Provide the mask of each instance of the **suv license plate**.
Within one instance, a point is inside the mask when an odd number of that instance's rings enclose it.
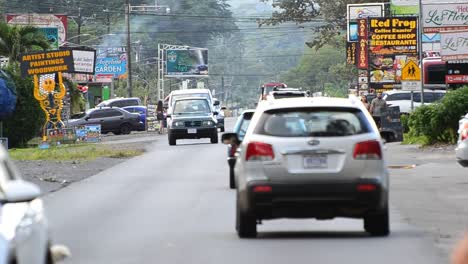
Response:
[[[328,164],[327,155],[314,155],[310,156],[304,156],[304,160],[303,165],[304,163],[304,168],[308,169],[313,168],[324,168],[328,167]]]
[[[197,133],[197,129],[188,129],[187,133],[190,134],[196,134]]]

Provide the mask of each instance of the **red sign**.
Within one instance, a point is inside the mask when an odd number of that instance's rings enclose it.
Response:
[[[369,64],[368,55],[368,29],[367,20],[365,19],[358,19],[358,61],[357,66],[358,64],[358,69],[368,69]]]
[[[449,84],[453,84],[468,83],[468,75],[446,75],[446,83]]]

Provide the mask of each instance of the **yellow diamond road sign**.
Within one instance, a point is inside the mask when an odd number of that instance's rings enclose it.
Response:
[[[419,81],[421,80],[420,76],[421,76],[420,68],[419,67],[414,61],[410,60],[411,61],[408,61],[406,65],[403,67],[402,72],[401,80],[404,81]]]

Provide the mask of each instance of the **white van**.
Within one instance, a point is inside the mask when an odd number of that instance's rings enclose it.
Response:
[[[211,107],[219,105],[219,101],[215,100],[212,95],[210,90],[208,89],[186,89],[184,90],[178,90],[172,91],[166,99],[168,108],[167,112],[171,114],[173,104],[177,99],[191,97],[198,97],[207,98],[210,103],[213,106]]]

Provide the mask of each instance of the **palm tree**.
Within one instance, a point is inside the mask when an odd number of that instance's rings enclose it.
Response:
[[[4,56],[9,58],[9,63],[11,63],[19,60],[20,53],[28,52],[36,49],[40,49],[44,50],[48,49],[50,45],[47,39],[41,31],[37,28],[30,26],[9,25],[5,23],[0,23],[0,56]]]

